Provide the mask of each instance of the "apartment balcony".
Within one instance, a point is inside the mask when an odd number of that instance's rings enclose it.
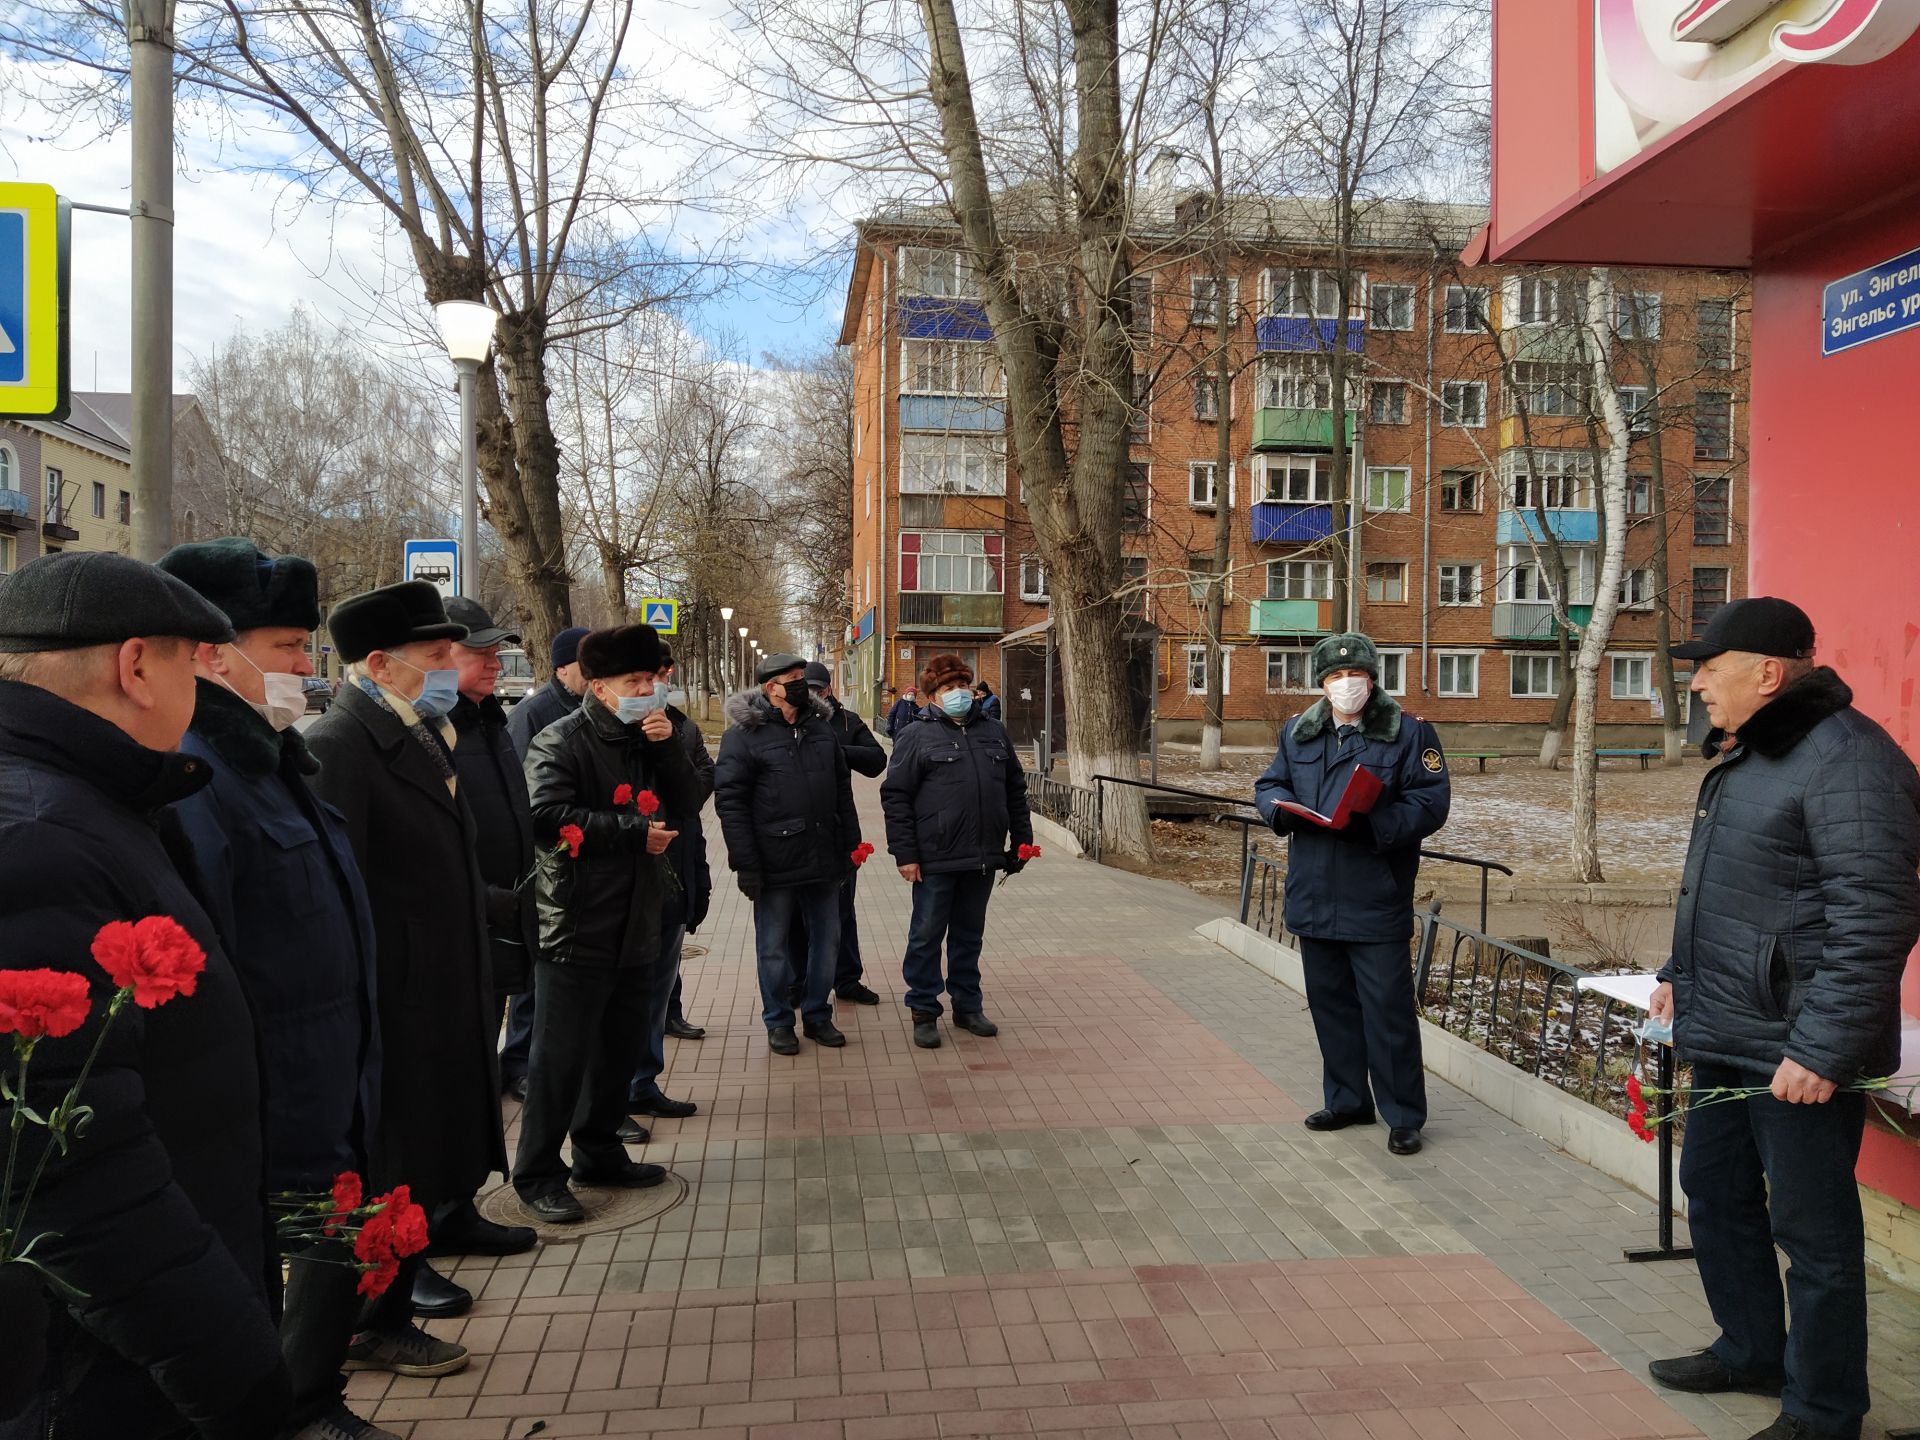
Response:
[[[1598,544],[1600,536],[1600,516],[1595,510],[1549,510],[1545,512],[1548,530],[1561,544],[1589,546]],[[1502,511],[1497,518],[1496,545],[1516,545],[1544,539],[1537,517],[1531,510],[1509,510]]]
[[[1287,408],[1262,407],[1255,410],[1252,443],[1254,450],[1331,450],[1334,443],[1333,416],[1331,411]],[[1350,450],[1355,436],[1355,413],[1349,410],[1346,414],[1346,440]]]
[[[1004,630],[1004,603],[1001,594],[951,594],[920,592],[902,592],[899,596],[899,611],[895,628],[902,631],[999,634]]]
[[[983,341],[992,339],[992,331],[983,305],[976,301],[938,296],[909,296],[900,300],[902,327],[907,338]]]
[[[1006,426],[1006,406],[1003,398],[984,396],[901,395],[900,400],[900,426],[901,430],[946,433],[1004,433]]]
[[[32,528],[32,506],[30,498],[24,493],[11,490],[0,490],[0,532],[18,533]]]
[[[57,543],[70,543],[79,540],[79,532],[68,523],[69,515],[65,510],[53,510],[46,515],[41,528],[43,536],[46,540]]]
[[[1256,320],[1256,350],[1265,353],[1292,353],[1327,354],[1334,350],[1339,334],[1335,320],[1280,316],[1266,316]],[[1365,321],[1349,320],[1346,325],[1345,350],[1355,354],[1364,353],[1366,336]]]
[[[1331,538],[1336,528],[1335,508],[1327,504],[1260,502],[1250,506],[1250,538],[1254,544],[1311,544]]]
[[[1546,641],[1559,639],[1559,630],[1551,602],[1498,602],[1493,607],[1492,628],[1495,639]],[[1568,616],[1575,625],[1584,626],[1592,616],[1592,604],[1568,606]]]
[[[1248,629],[1254,636],[1300,635],[1319,635],[1331,633],[1333,626],[1333,606],[1332,601],[1264,599],[1250,602]]]

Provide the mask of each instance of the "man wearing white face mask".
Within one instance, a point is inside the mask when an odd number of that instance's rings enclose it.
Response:
[[[1313,649],[1310,668],[1325,697],[1286,724],[1273,762],[1254,787],[1256,804],[1277,833],[1291,836],[1286,878],[1285,921],[1302,953],[1308,999],[1323,1060],[1324,1107],[1304,1121],[1309,1130],[1330,1131],[1386,1119],[1391,1153],[1410,1156],[1419,1150],[1427,1109],[1409,946],[1413,927],[1412,899],[1422,841],[1445,825],[1451,788],[1437,734],[1423,719],[1406,715],[1378,686],[1380,654],[1368,636],[1352,633],[1325,637]],[[1341,801],[1362,771],[1371,797],[1342,811]]]
[[[197,706],[181,751],[207,760],[212,782],[174,808],[194,852],[204,902],[245,984],[261,1032],[267,1106],[267,1184],[272,1192],[324,1193],[341,1170],[364,1171],[377,1110],[379,1047],[374,1013],[373,932],[365,892],[339,813],[313,795],[308,783],[319,767],[292,725],[304,710],[302,678],[313,673],[307,651],[319,622],[315,568],[301,557],[268,557],[243,538],[178,545],[158,563],[226,614],[237,635],[231,643],[196,646]],[[290,1256],[281,1341],[295,1390],[294,1429],[306,1440],[388,1435],[349,1413],[342,1400],[342,1369],[358,1315],[357,1275],[339,1248],[326,1244]]]

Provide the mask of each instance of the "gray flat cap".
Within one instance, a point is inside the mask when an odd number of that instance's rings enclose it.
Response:
[[[30,653],[76,649],[103,644],[118,644],[134,637],[176,637],[204,643],[230,643],[235,634],[225,614],[183,581],[153,566],[115,552],[60,552],[37,557],[0,582],[0,653]]]

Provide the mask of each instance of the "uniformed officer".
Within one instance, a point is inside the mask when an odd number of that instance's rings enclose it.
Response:
[[[1277,833],[1292,836],[1285,890],[1285,922],[1303,956],[1307,995],[1323,1060],[1324,1107],[1304,1121],[1309,1130],[1330,1131],[1373,1122],[1377,1111],[1389,1124],[1388,1150],[1399,1156],[1417,1153],[1426,1116],[1423,1066],[1409,952],[1420,843],[1444,825],[1450,808],[1450,785],[1437,734],[1428,722],[1408,715],[1379,687],[1380,653],[1367,635],[1353,633],[1324,637],[1311,652],[1312,678],[1325,696],[1286,724],[1273,762],[1255,786],[1256,805]],[[1358,767],[1382,786],[1370,806],[1335,828],[1282,807],[1284,801],[1333,817]]]

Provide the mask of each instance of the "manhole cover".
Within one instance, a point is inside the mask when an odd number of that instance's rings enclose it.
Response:
[[[684,944],[682,950],[682,958],[700,958],[708,955],[709,951],[707,947],[695,944]]]
[[[653,1221],[682,1201],[689,1191],[685,1179],[671,1170],[662,1184],[644,1189],[574,1185],[570,1188],[587,1213],[585,1221],[563,1225],[539,1222],[522,1206],[511,1184],[505,1184],[479,1197],[477,1205],[481,1215],[499,1224],[532,1227],[543,1241],[564,1241],[623,1229]]]

